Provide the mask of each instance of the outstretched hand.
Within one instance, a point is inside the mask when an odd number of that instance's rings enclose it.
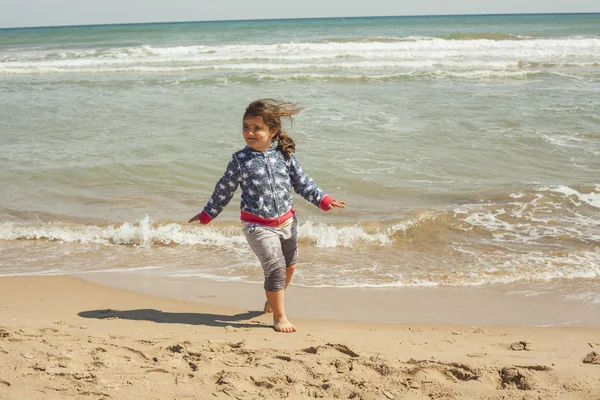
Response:
[[[345,202],[341,201],[333,200],[329,205],[329,210],[330,210],[334,208],[346,208],[345,206]]]
[[[188,223],[193,223],[191,222],[199,221],[200,219],[200,213],[196,215],[189,220]]]

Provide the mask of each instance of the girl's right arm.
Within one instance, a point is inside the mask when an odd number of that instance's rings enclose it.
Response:
[[[228,164],[227,169],[216,185],[213,193],[207,204],[204,208],[202,212],[191,218],[188,222],[198,221],[203,224],[207,224],[217,217],[223,210],[225,206],[229,203],[241,181],[241,176],[239,170],[239,166],[234,154]]]

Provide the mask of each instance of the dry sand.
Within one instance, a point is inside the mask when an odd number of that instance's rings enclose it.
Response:
[[[293,319],[300,331],[293,334],[275,333],[270,326],[271,317],[255,311],[238,310],[197,303],[172,300],[93,284],[74,277],[0,277],[0,399],[248,399],[271,398],[416,399],[579,399],[600,400],[600,328],[557,328],[382,324]]]

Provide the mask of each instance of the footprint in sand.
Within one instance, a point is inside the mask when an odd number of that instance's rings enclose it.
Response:
[[[520,342],[515,342],[511,344],[510,343],[509,350],[516,351],[532,351],[533,347],[532,343],[525,341],[518,341]]]
[[[588,353],[584,360],[583,359],[583,363],[595,364],[599,364],[600,366],[600,354],[594,351],[589,353]]]

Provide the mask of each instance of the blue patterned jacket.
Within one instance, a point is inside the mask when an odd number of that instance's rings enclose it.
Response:
[[[241,220],[268,226],[278,226],[294,216],[291,188],[308,201],[326,211],[333,200],[330,196],[326,195],[308,175],[304,173],[294,154],[288,161],[276,147],[277,143],[275,142],[264,152],[255,150],[248,146],[232,155],[227,167],[226,171],[216,184],[213,194],[200,215],[200,223],[207,224],[219,215],[232,198],[237,188],[241,185]]]

